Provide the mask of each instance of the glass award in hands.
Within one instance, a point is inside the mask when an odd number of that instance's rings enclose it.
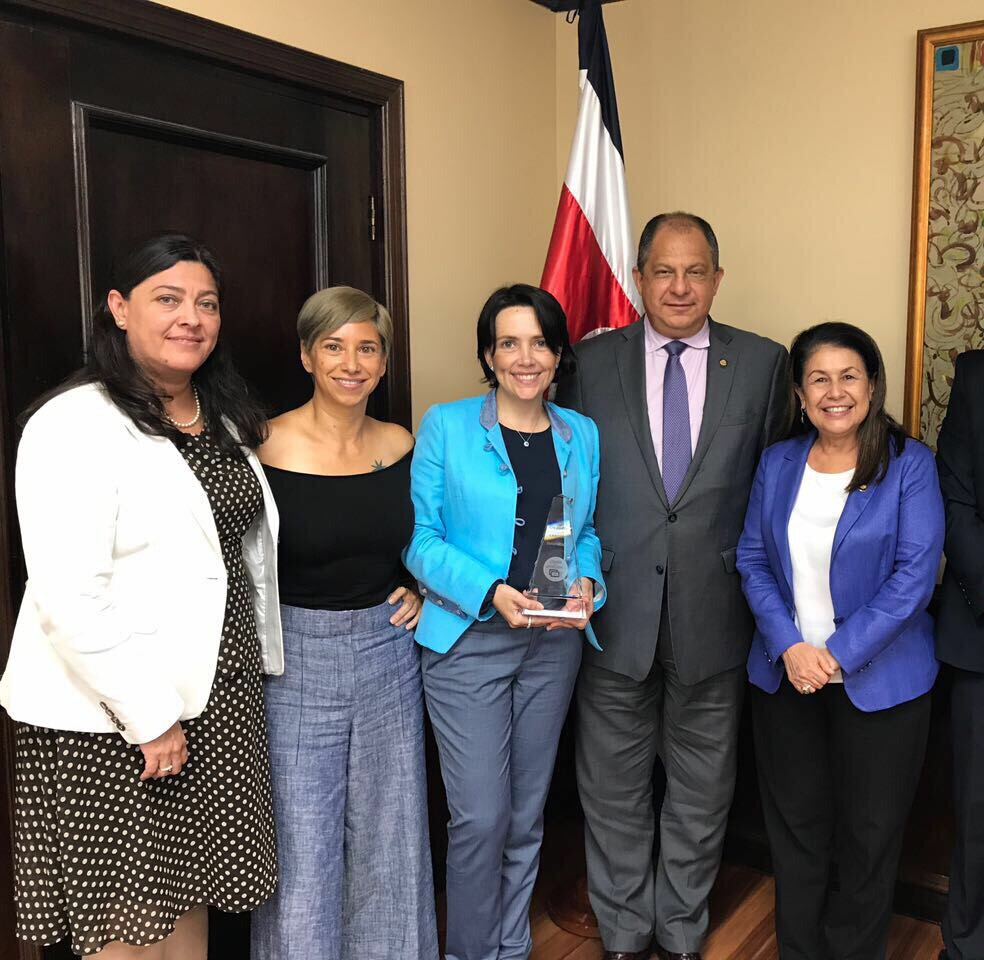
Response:
[[[560,494],[552,499],[543,536],[526,594],[543,605],[543,609],[523,609],[524,616],[554,619],[583,619],[586,614],[586,606],[577,562],[570,507],[574,501]]]

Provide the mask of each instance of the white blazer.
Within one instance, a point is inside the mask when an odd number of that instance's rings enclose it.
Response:
[[[177,720],[198,717],[206,705],[214,678],[225,610],[227,577],[215,523],[203,488],[171,440],[146,435],[111,400],[100,385],[84,385],[54,397],[31,417],[21,438],[16,465],[16,498],[28,578],[7,665],[0,683],[0,702],[14,720],[61,730],[120,733],[130,743],[144,743],[160,735]],[[252,582],[255,616],[265,672],[279,674],[284,668],[276,568],[278,513],[261,466],[251,451],[247,459],[263,487],[264,510],[244,537],[244,561]]]

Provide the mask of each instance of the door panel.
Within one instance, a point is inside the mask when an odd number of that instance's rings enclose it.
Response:
[[[85,131],[82,172],[88,216],[81,246],[91,254],[90,271],[96,295],[105,289],[110,277],[112,251],[132,247],[153,223],[200,238],[215,252],[226,273],[227,291],[222,306],[222,336],[247,379],[258,388],[271,411],[281,411],[305,402],[311,393],[310,379],[299,364],[294,321],[299,304],[316,288],[328,282],[324,157],[265,148],[255,142],[208,136],[191,128],[153,124],[117,113],[107,117],[88,109],[76,108],[77,143]]]
[[[68,118],[69,52],[66,39],[0,20],[0,212],[3,230],[5,293],[2,309],[5,365],[9,418],[15,418],[34,398],[78,366],[82,348],[77,262],[74,175],[66,160],[72,156],[72,131]],[[39,64],[45,69],[39,78]]]
[[[234,86],[227,76],[212,77],[195,64],[183,77],[181,62],[171,55],[141,72],[133,50],[109,50],[107,42],[71,37],[67,56],[63,37],[50,38],[55,55],[34,49],[27,55],[17,93],[41,91],[52,123],[32,124],[27,150],[2,149],[3,201],[25,211],[26,236],[7,239],[9,255],[37,248],[61,231],[61,243],[31,273],[32,315],[54,291],[37,292],[45,276],[66,276],[69,246],[76,247],[71,278],[81,299],[72,310],[65,301],[68,291],[59,282],[58,309],[44,310],[46,328],[60,347],[58,358],[36,358],[12,384],[15,410],[78,364],[92,295],[102,293],[112,260],[148,234],[164,228],[192,233],[214,248],[227,273],[228,295],[223,312],[229,343],[242,368],[273,412],[306,400],[310,385],[298,362],[293,330],[298,307],[313,290],[330,283],[347,282],[385,299],[375,246],[368,229],[370,196],[378,193],[379,166],[371,152],[371,117],[254,85]],[[48,158],[45,184],[59,183],[45,210],[38,210],[40,172],[28,158],[43,154]],[[14,347],[26,355],[36,327],[24,334],[13,316]],[[385,386],[374,407],[376,415],[388,416]],[[2,38],[4,59],[21,38],[9,35]],[[5,142],[8,128],[24,125],[7,115],[0,122]],[[67,215],[78,213],[75,238]],[[26,302],[10,291],[14,309]],[[52,84],[51,61],[61,68]],[[33,30],[31,48],[40,45]]]

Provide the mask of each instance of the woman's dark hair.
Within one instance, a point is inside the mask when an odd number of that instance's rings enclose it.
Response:
[[[79,385],[93,383],[101,384],[115,404],[147,434],[167,437],[180,442],[184,435],[166,419],[163,403],[166,399],[130,355],[125,332],[117,327],[104,294],[94,311],[85,365],[53,391],[40,399],[24,415],[25,419],[51,397]],[[232,364],[220,341],[192,378],[200,399],[202,413],[212,436],[222,451],[239,455],[241,445],[255,449],[266,437],[265,414]],[[129,298],[133,289],[147,279],[181,262],[199,262],[212,274],[221,303],[223,292],[222,271],[213,253],[198,241],[180,234],[169,233],[156,236],[141,244],[115,265],[108,290],[116,290],[125,298]],[[230,432],[224,420],[231,422],[236,435]]]
[[[789,378],[789,420],[792,434],[804,433],[810,425],[800,423],[800,402],[794,387],[802,389],[806,365],[817,349],[827,346],[849,349],[860,357],[873,387],[869,410],[858,431],[858,451],[857,464],[847,491],[853,491],[883,479],[892,456],[901,454],[908,436],[903,427],[885,411],[886,384],[884,364],[876,343],[866,332],[850,324],[839,322],[826,322],[804,330],[793,341],[790,349]]]
[[[486,358],[486,353],[495,353],[496,332],[495,327],[497,315],[503,310],[513,307],[530,307],[536,316],[546,343],[553,353],[560,357],[553,383],[574,372],[576,362],[569,338],[566,316],[562,307],[552,294],[540,288],[526,284],[514,284],[499,288],[488,298],[479,315],[477,326],[477,355],[484,374],[483,381],[493,388],[498,387],[498,382]]]

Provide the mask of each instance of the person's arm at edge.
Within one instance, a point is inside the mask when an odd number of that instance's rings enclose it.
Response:
[[[956,578],[975,617],[984,616],[984,533],[984,521],[978,514],[974,470],[975,439],[971,419],[971,399],[967,392],[971,360],[984,360],[984,354],[973,357],[961,354],[957,359],[947,412],[940,430],[937,447],[937,462],[945,509],[946,529],[944,550],[948,569]],[[984,365],[978,364],[979,369],[984,370]]]

